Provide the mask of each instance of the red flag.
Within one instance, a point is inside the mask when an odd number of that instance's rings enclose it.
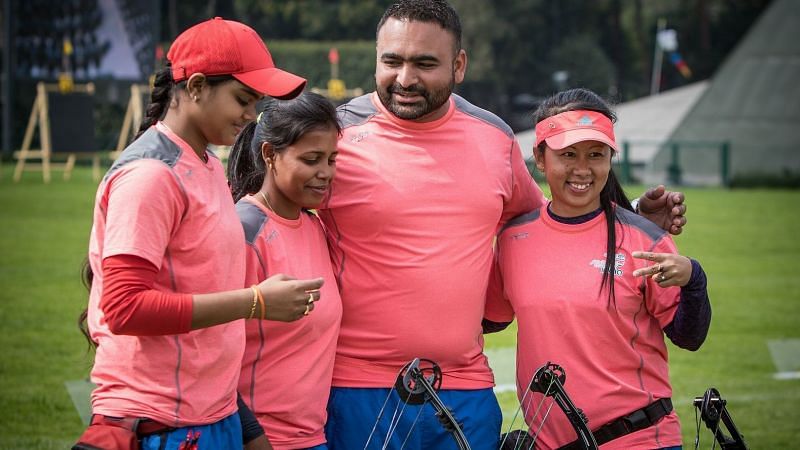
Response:
[[[328,58],[330,63],[333,64],[338,64],[339,60],[339,55],[338,51],[335,47],[331,47],[329,51]]]

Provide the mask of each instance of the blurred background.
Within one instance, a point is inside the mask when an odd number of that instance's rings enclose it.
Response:
[[[799,23],[797,2],[789,0],[561,0],[453,0],[464,26],[463,42],[469,57],[467,78],[456,91],[474,103],[499,115],[518,133],[524,151],[529,152],[533,140],[530,113],[544,96],[569,87],[586,87],[604,95],[620,107],[619,136],[627,151],[619,158],[624,182],[731,185],[765,184],[800,185],[800,160],[789,141],[799,137],[795,126],[800,120],[800,91],[795,82],[800,73],[795,62],[800,53],[795,33]],[[161,66],[172,39],[183,29],[212,16],[240,20],[254,27],[267,42],[277,64],[308,78],[310,84],[338,103],[373,88],[375,26],[390,0],[62,0],[4,0],[2,14],[2,157],[8,160],[21,145],[38,81],[94,83],[95,149],[117,149],[129,140],[122,127],[130,101],[132,84],[146,85],[153,72]],[[777,159],[754,157],[753,147],[766,144],[754,135],[772,135],[769,147],[781,154]],[[741,123],[754,115],[769,126],[742,131]],[[713,113],[703,121],[690,115],[704,100]],[[738,51],[748,36],[753,43],[749,51]],[[719,99],[726,100],[724,115],[719,112]],[[752,32],[757,21],[764,22],[759,33]],[[727,77],[720,70],[730,65]],[[764,19],[771,8],[773,19]],[[650,102],[629,103],[650,98]]]
[[[687,195],[689,226],[675,239],[682,253],[699,258],[707,272],[714,315],[708,339],[698,353],[669,348],[674,403],[682,421],[685,448],[702,436],[699,448],[714,448],[709,431],[697,421],[692,401],[711,386],[719,388],[752,448],[796,448],[800,435],[800,282],[795,268],[800,252],[797,226],[800,218],[800,0],[451,0],[462,20],[468,61],[467,77],[456,93],[502,117],[515,131],[524,155],[529,158],[534,138],[530,113],[543,98],[561,89],[588,86],[617,105],[616,135],[622,148],[614,167],[630,196],[639,196],[646,186],[662,183]],[[0,350],[0,449],[69,449],[90,415],[88,375],[93,359],[75,324],[89,297],[80,282],[79,269],[86,252],[98,177],[135,133],[149,97],[150,77],[162,66],[171,41],[182,29],[216,15],[251,24],[266,41],[277,64],[309,79],[309,86],[339,103],[374,89],[375,28],[389,0],[0,0],[0,113]],[[486,349],[496,376],[496,389],[507,423],[516,411],[514,367],[516,335],[514,327],[486,338]]]

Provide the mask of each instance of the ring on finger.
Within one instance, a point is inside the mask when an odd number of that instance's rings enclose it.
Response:
[[[307,304],[312,304],[314,301],[313,292],[309,292],[309,297],[307,301]]]
[[[303,315],[306,316],[309,314],[310,310],[310,304],[311,303],[307,304],[304,312]]]
[[[659,274],[658,281],[661,282],[665,281],[666,279],[666,277],[664,273],[663,272]]]

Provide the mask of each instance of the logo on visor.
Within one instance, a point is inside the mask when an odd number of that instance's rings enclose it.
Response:
[[[594,120],[587,115],[583,115],[576,123],[576,125],[586,126],[590,126],[594,124]]]

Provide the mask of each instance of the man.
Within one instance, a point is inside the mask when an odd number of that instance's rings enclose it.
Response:
[[[387,448],[457,449],[452,437],[439,425],[431,407],[407,406],[398,420],[392,416],[399,399],[390,391],[402,366],[417,356],[437,362],[443,373],[441,399],[453,411],[473,449],[497,449],[502,418],[493,390],[493,376],[482,350],[481,322],[492,257],[492,239],[498,228],[510,218],[543,205],[544,196],[527,171],[511,129],[495,115],[474,106],[451,92],[464,79],[468,58],[461,46],[461,26],[456,12],[444,1],[405,0],[388,7],[377,28],[376,91],[340,107],[343,128],[335,182],[319,213],[326,226],[342,297],[343,317],[333,378],[326,432],[330,449],[362,449],[369,438],[369,448],[382,448],[388,438]],[[642,206],[669,211],[677,201],[675,229],[678,233],[684,222],[681,196],[671,198],[660,190]]]

